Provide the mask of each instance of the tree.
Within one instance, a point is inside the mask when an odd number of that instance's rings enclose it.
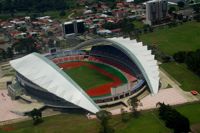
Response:
[[[139,4],[146,2],[148,0],[134,0],[134,2],[136,5]]]
[[[185,5],[186,4],[182,1],[178,1],[180,2],[177,2],[179,8],[183,8]]]
[[[140,34],[143,32],[141,30],[137,28],[137,29],[134,30],[134,36],[135,38],[139,43],[140,39]]]
[[[178,14],[177,17],[177,19],[182,21],[183,19],[183,15],[182,14]],[[186,19],[186,21],[187,21],[187,20]]]
[[[190,123],[188,119],[177,111],[168,105],[166,105],[163,103],[157,103],[157,106],[159,106],[159,115],[160,119],[162,119],[165,123],[166,127],[167,127],[174,130],[174,133],[187,133],[191,131],[190,128]]]
[[[174,60],[178,62],[179,63],[184,63],[186,58],[187,53],[185,51],[181,51],[176,53],[173,55]]]
[[[27,31],[26,27],[20,27],[19,31],[26,32]]]
[[[2,3],[0,3],[0,15],[2,12]]]
[[[120,26],[122,30],[122,31],[124,34],[128,34],[130,37],[135,29],[135,26],[130,19],[124,19],[120,22]]]
[[[129,113],[122,108],[121,111],[121,118],[122,122],[128,122],[130,120],[130,116]]]
[[[8,59],[9,58],[13,58],[14,54],[12,48],[10,47],[8,47],[6,52],[7,54]]]
[[[31,16],[30,16],[32,21],[36,20],[36,18],[40,16],[38,15],[40,14],[35,13],[31,14]]]
[[[154,30],[152,26],[149,26],[149,31],[151,32],[155,31]]]
[[[194,19],[198,22],[200,22],[200,14],[196,15],[195,14]]]
[[[132,98],[131,99],[130,104],[132,108],[132,110],[133,116],[137,118],[139,115],[139,110],[138,112],[137,108],[139,104],[138,103],[138,99],[134,97]]]
[[[163,63],[167,63],[173,60],[174,59],[170,56],[166,54],[162,53],[161,54],[161,58],[163,62]]]
[[[174,7],[170,7],[168,11],[169,14],[171,14],[176,11],[176,8]]]
[[[48,37],[51,37],[55,34],[51,31],[48,31],[47,33]]]
[[[174,20],[168,24],[169,28],[176,27],[178,24],[176,20]]]
[[[8,12],[13,14],[14,16],[14,11],[19,12],[36,12],[40,12],[42,13],[46,11],[53,10],[64,10],[70,8],[74,8],[77,4],[78,3],[74,0],[0,0],[0,2],[2,5],[2,11]]]
[[[111,119],[111,113],[107,111],[103,110],[102,110],[98,112],[97,111],[96,115],[98,119],[99,119],[101,124],[100,133],[114,133],[114,129],[113,128],[109,126],[109,119]]]
[[[7,58],[7,54],[5,50],[2,50],[1,54],[2,58],[2,59],[6,59]]]
[[[145,24],[144,26],[143,24],[143,29],[144,33],[147,33],[149,31],[150,25],[149,24]]]
[[[11,0],[5,0],[4,2],[3,0],[2,6],[3,4],[3,9],[4,11],[8,11],[11,15],[13,18],[14,14],[14,2]]]
[[[193,6],[193,10],[197,13],[199,13],[200,11],[200,4],[196,4],[194,5]]]
[[[195,73],[199,76],[200,76],[200,49],[199,49],[195,51],[187,52],[181,51],[174,54],[173,57],[175,60],[176,61],[179,63],[185,63],[187,65],[188,69],[189,69]]]
[[[39,124],[43,121],[42,118],[42,111],[39,109],[34,108],[32,111],[28,112],[27,112],[24,114],[32,118],[33,122],[34,125],[38,125]]]
[[[62,10],[59,15],[61,16],[61,17],[66,15],[66,12],[63,10]]]
[[[36,47],[35,41],[36,42],[33,38],[24,38],[26,39],[21,39],[17,42],[15,42],[12,46],[13,50],[14,48],[16,52],[23,53],[27,53],[28,54],[34,52],[38,52],[38,49]]]
[[[194,52],[188,52],[186,57],[185,62],[187,65],[187,67],[195,73],[199,75],[200,77],[200,50],[198,50]]]
[[[113,30],[114,29],[121,28],[119,24],[114,23],[110,22],[105,23],[103,26],[105,29]]]

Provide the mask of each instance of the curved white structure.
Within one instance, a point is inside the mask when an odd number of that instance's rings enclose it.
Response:
[[[80,49],[86,47],[90,45],[111,45],[119,49],[129,57],[138,67],[142,73],[150,89],[152,94],[157,94],[159,89],[159,79],[160,81],[159,74],[159,68],[155,59],[155,56],[151,54],[151,50],[148,50],[146,45],[145,47],[142,42],[138,42],[135,40],[131,40],[128,38],[124,38],[120,37],[121,38],[98,39],[92,40],[84,42],[75,47],[74,49]]]
[[[45,90],[73,104],[85,109],[93,113],[97,113],[100,109],[86,93],[66,74],[56,65],[52,62],[41,55],[36,53],[33,53],[18,59],[10,61],[11,66],[19,73],[26,78]]]
[[[108,40],[114,42],[112,43],[118,47],[130,57],[135,63],[138,67],[142,73],[150,89],[152,94],[154,94],[158,93],[159,85],[159,68],[155,59],[155,56],[151,54],[151,50],[148,50],[146,45],[145,47],[142,42],[137,43],[136,40],[133,40],[121,38],[112,38]]]

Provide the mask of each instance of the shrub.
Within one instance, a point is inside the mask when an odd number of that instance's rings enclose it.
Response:
[[[184,63],[186,58],[187,53],[185,51],[181,51],[176,53],[173,55],[174,60],[178,62],[179,63]]]

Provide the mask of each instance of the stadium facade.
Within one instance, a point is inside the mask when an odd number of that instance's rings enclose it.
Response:
[[[112,61],[116,60],[120,65],[126,67],[135,74],[136,69],[140,75],[138,79],[143,82],[137,82],[137,85],[129,87],[126,93],[119,91],[118,94],[113,95],[102,101],[106,102],[110,100],[114,101],[116,97],[119,98],[131,95],[138,91],[143,83],[147,83],[151,93],[154,94],[158,93],[159,85],[159,70],[156,59],[149,49],[140,42],[139,43],[135,40],[126,39],[122,38],[111,38],[109,39],[97,39],[84,42],[80,44],[73,48],[72,52],[68,51],[52,55],[48,54],[44,55],[41,55],[37,53],[33,53],[18,59],[10,61],[11,66],[15,69],[17,82],[21,86],[26,89],[27,92],[43,99],[45,103],[50,104],[57,105],[58,107],[62,107],[66,106],[71,108],[78,107],[82,108],[93,113],[97,113],[100,109],[96,102],[75,82],[60,68],[56,64],[57,61],[62,62],[69,61],[68,56],[74,54],[73,50],[76,51],[76,56],[78,53],[78,59],[86,60],[84,58],[95,60],[95,61],[103,58],[103,61],[108,60],[108,58]],[[91,51],[88,53],[81,52],[82,49],[89,48],[87,47],[92,47]],[[75,59],[75,57],[72,58]]]

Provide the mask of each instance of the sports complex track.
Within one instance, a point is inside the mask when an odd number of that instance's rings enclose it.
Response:
[[[122,85],[122,82],[120,78],[110,73],[99,67],[94,64],[90,64],[86,62],[66,62],[68,63],[59,64],[59,67],[63,68],[63,70],[68,69],[72,69],[77,67],[86,66],[89,68],[97,71],[103,75],[108,77],[114,81],[104,84],[100,85],[96,87],[90,88],[87,89],[86,92],[89,96],[94,97],[95,97],[103,96],[111,94],[111,89],[112,87],[116,87],[120,85],[121,83]]]

